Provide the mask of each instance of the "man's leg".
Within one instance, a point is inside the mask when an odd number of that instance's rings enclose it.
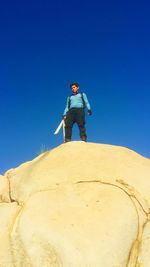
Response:
[[[74,122],[74,114],[72,110],[69,110],[66,116],[65,123],[65,142],[67,142],[71,141],[72,133],[72,129]]]
[[[80,139],[83,141],[86,141],[87,139],[86,131],[85,126],[85,113],[83,108],[79,109],[77,109],[76,114],[76,121],[79,128],[80,135]]]

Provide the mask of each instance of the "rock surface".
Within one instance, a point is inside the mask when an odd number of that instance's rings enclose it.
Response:
[[[105,267],[149,267],[150,243],[150,160],[126,148],[114,146],[80,142],[71,142],[62,145],[50,151],[44,153],[30,162],[26,162],[15,169],[12,169],[6,172],[4,177],[0,177],[6,184],[2,187],[0,184],[0,195],[1,199],[0,212],[0,244],[3,248],[0,252],[0,267]],[[3,203],[8,196],[7,202],[12,201],[9,203]]]
[[[3,202],[10,202],[10,199],[9,190],[10,192],[9,187],[9,180],[5,177],[1,175],[0,176],[0,203]]]

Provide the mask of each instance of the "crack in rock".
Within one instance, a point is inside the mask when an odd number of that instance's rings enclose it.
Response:
[[[138,258],[141,246],[144,229],[149,221],[150,221],[150,210],[146,202],[136,190],[130,185],[129,185],[122,180],[121,179],[117,179],[116,182],[110,183],[112,182],[103,181],[101,180],[97,180],[79,181],[75,183],[98,183],[105,184],[105,185],[118,187],[119,189],[123,190],[125,194],[127,194],[130,199],[132,202],[136,210],[138,223],[137,236],[135,240],[134,240],[130,249],[128,258],[127,262],[126,267],[142,267],[138,260]]]

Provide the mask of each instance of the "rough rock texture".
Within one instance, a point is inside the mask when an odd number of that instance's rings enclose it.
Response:
[[[13,249],[11,241],[11,233],[16,219],[18,215],[19,205],[18,207],[17,203],[9,203],[11,204],[5,203],[1,203],[0,206],[0,267],[13,267],[15,266],[14,263],[12,256],[12,251]],[[18,248],[18,255],[19,253],[19,246]]]
[[[9,187],[9,182],[7,178],[1,175],[0,176],[0,203],[3,202],[10,202]]]
[[[4,246],[0,253],[0,267],[105,267],[149,267],[150,243],[150,160],[145,158],[134,152],[126,148],[114,146],[80,142],[71,142],[62,145],[51,151],[44,153],[32,161],[22,164],[18,168],[9,170],[4,174],[5,181],[9,181],[6,191],[0,189],[0,195],[3,202],[5,193],[9,190],[10,199],[14,202],[0,204],[0,234],[0,247]]]

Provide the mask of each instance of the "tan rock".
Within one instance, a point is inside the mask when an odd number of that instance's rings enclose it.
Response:
[[[80,266],[85,267],[89,266],[98,267],[110,267],[114,266],[119,267],[125,267],[130,260],[129,253],[138,235],[138,214],[130,197],[122,190],[114,186],[94,183],[83,183],[71,186],[59,187],[54,190],[36,193],[29,199],[25,206],[14,235],[16,241],[16,235],[21,236],[22,243],[19,247],[25,248],[28,256],[23,258],[28,261],[29,256],[31,266],[53,266],[76,267]],[[19,267],[21,262],[17,263],[21,259],[17,253],[15,260],[15,266]],[[132,252],[137,255],[137,251]]]
[[[9,182],[7,178],[1,175],[0,176],[0,202],[10,202],[9,189]]]
[[[1,203],[0,206],[0,267],[14,267],[14,264],[12,250],[13,249],[10,238],[14,223],[18,215],[19,208],[17,204],[15,203]],[[18,249],[18,255],[19,253],[19,247]]]
[[[145,158],[138,154],[126,148],[114,146],[80,142],[71,142],[62,145],[52,150],[45,153],[31,161],[21,165],[12,172],[10,176],[11,192],[11,198],[21,203],[26,201],[32,194],[38,191],[51,189],[60,184],[71,184],[80,181],[92,181],[96,180],[112,182],[119,181],[120,184],[125,183],[136,189],[150,205],[150,160]]]
[[[144,226],[142,240],[141,247],[139,255],[139,262],[141,265],[139,266],[145,267],[149,267],[150,265],[150,221],[148,221]]]
[[[4,263],[6,258],[6,254],[11,252],[11,265],[7,267],[105,267],[149,267],[150,239],[150,161],[129,149],[120,147],[80,142],[71,142],[62,145],[52,151],[44,153],[32,161],[23,164],[17,168],[7,173],[10,184],[11,199],[13,199],[19,203],[17,213],[15,213],[9,237],[8,250],[0,255],[0,267],[6,267]]]

